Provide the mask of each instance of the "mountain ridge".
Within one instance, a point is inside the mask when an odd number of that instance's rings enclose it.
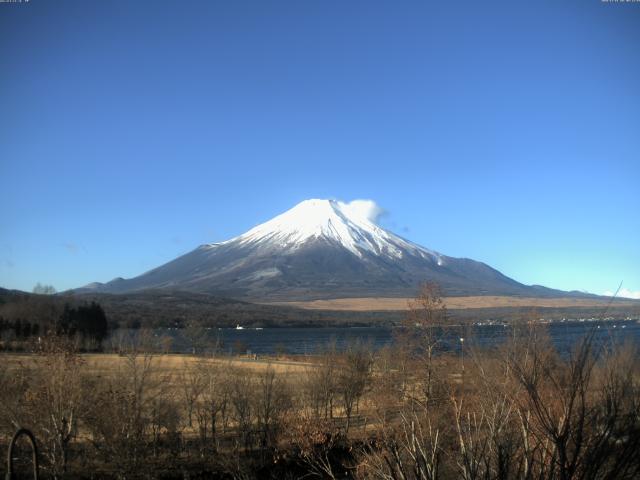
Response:
[[[524,285],[483,263],[471,259],[450,257],[407,240],[375,224],[364,214],[348,204],[334,200],[311,199],[302,202],[285,212],[251,229],[243,234],[223,242],[205,244],[171,261],[131,279],[117,278],[109,282],[80,288],[77,292],[127,293],[152,289],[170,289],[215,294],[255,301],[302,300],[375,296],[398,297],[412,296],[421,282],[437,281],[446,296],[493,295],[554,297],[559,296],[582,296],[586,294],[556,290],[545,287]]]

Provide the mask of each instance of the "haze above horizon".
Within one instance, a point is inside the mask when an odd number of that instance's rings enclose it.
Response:
[[[640,92],[640,4],[587,1],[517,3],[511,2],[404,3],[310,2],[95,2],[35,0],[0,4],[0,173],[0,286],[30,291],[37,281],[63,290],[116,277],[134,277],[202,244],[230,239],[308,199],[369,200],[380,225],[416,243],[447,255],[480,260],[523,283],[602,294],[616,289],[621,280],[630,295],[640,294]]]

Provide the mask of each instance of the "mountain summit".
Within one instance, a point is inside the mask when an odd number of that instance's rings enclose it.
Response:
[[[240,236],[220,244],[212,244],[212,246],[236,243],[240,245],[249,245],[260,248],[276,248],[282,253],[292,253],[311,242],[322,240],[344,248],[361,259],[367,254],[398,260],[407,255],[419,256],[438,260],[440,255],[403,239],[376,225],[349,204],[334,200],[312,199],[301,202],[293,208],[267,222],[257,226]]]
[[[524,286],[483,263],[468,259],[449,257],[415,244],[373,223],[362,211],[352,205],[334,200],[313,199],[304,201],[287,211],[237,237],[221,243],[206,244],[161,266],[132,279],[117,279],[105,284],[95,284],[80,290],[114,293],[121,293],[151,289],[165,289],[212,293],[254,300],[302,300],[353,297],[398,297],[413,296],[420,283],[429,280],[438,282],[446,295],[496,295],[559,296],[567,293],[539,287]]]

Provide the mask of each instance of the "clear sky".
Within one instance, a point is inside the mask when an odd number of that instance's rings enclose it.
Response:
[[[415,2],[322,0],[318,1],[98,1],[33,0],[0,5],[0,287],[31,290],[37,281],[53,285],[59,290],[142,273],[204,243],[229,239],[308,198],[372,199],[387,211],[379,223],[404,237],[445,254],[481,260],[523,283],[600,293],[616,289],[621,280],[629,291],[640,291],[640,4],[577,0]]]

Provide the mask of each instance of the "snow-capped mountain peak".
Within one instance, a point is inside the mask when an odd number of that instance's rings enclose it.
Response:
[[[468,259],[445,256],[404,239],[371,221],[368,217],[379,210],[374,202],[364,200],[347,203],[334,200],[313,199],[304,201],[287,211],[239,236],[225,242],[203,245],[152,270],[130,279],[117,279],[84,291],[115,293],[162,289],[212,293],[218,295],[255,300],[300,300],[353,297],[413,297],[419,284],[427,280],[437,282],[449,296],[486,295],[554,296],[561,292],[522,285],[485,264]]]
[[[394,258],[400,258],[408,254],[425,258],[429,256],[442,263],[441,257],[437,252],[431,251],[403,239],[375,224],[364,215],[361,209],[355,208],[350,204],[335,200],[311,199],[302,202],[285,212],[237,237],[221,244],[233,244],[250,245],[254,247],[266,247],[271,246],[290,251],[295,251],[310,241],[319,239],[339,244],[360,258],[366,253]]]

